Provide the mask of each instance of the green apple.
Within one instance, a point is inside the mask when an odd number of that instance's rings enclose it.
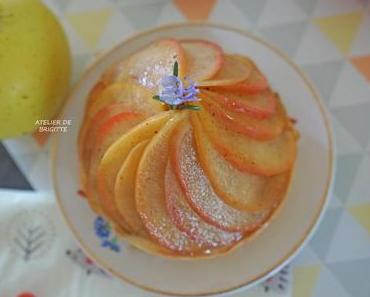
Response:
[[[71,63],[70,53],[68,42],[61,26],[56,18],[40,0],[0,0],[0,138],[12,137],[33,131],[36,127],[35,122],[39,120],[49,119],[56,115],[62,103],[68,89],[70,79]]]

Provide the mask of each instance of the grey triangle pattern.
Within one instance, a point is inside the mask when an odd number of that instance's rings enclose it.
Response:
[[[167,1],[156,1],[152,3],[147,2],[145,6],[145,9],[143,9],[143,6],[137,5],[125,6],[121,8],[121,11],[124,16],[134,28],[138,30],[142,30],[152,26],[156,23],[163,9],[168,3]]]
[[[340,73],[342,68],[344,64],[344,60],[339,60],[335,61],[330,61],[317,64],[311,64],[302,66],[305,71],[315,84],[323,98],[326,103],[328,103],[331,94],[335,86]]]
[[[262,12],[266,2],[266,0],[247,0],[249,1],[241,0],[233,0],[232,2],[242,13],[246,15],[251,22],[255,24],[259,18],[259,17]]]
[[[62,14],[67,10],[68,4],[69,4],[71,0],[57,0],[59,1],[54,1],[53,4],[58,8],[58,12],[61,14]]]
[[[337,160],[336,173],[335,177],[334,190],[335,195],[344,203],[347,201],[350,191],[360,163],[362,159],[362,154],[350,154],[346,155],[338,156],[336,160]]]
[[[330,297],[351,297],[348,293],[334,276],[330,270],[326,267],[324,265],[321,269],[319,278],[318,279],[313,292],[312,297],[321,297],[325,296]]]
[[[7,188],[27,190],[33,190],[33,188],[29,182],[15,163],[12,158],[3,145],[0,142],[0,165],[1,163],[0,170],[0,188]]]
[[[143,5],[152,4],[163,2],[170,2],[167,0],[110,0],[111,2],[116,4],[121,7],[133,6],[134,5],[143,7]]]
[[[358,221],[358,218],[347,211],[344,211],[339,221],[332,239],[329,251],[325,260],[325,263],[335,263],[343,261],[362,259],[370,258],[370,239],[368,231],[364,227],[361,222]],[[347,203],[347,207],[353,204]]]
[[[332,113],[345,129],[347,129],[363,148],[367,148],[366,147],[370,139],[370,134],[369,130],[370,124],[370,103],[363,103],[350,106],[343,107],[339,107],[332,110]]]
[[[315,6],[317,2],[317,0],[295,0],[295,1],[305,13],[309,16],[311,16],[313,13]]]
[[[85,70],[90,58],[91,58],[91,54],[89,53],[86,54],[74,55],[73,60],[72,77],[72,81],[73,83],[77,82],[84,70]]]
[[[292,23],[274,26],[270,27],[260,28],[260,32],[264,37],[284,51],[289,55],[292,56],[294,55],[301,41],[307,22],[300,22],[298,23]]]
[[[351,296],[362,297],[370,297],[370,282],[369,278],[370,274],[370,259],[362,259],[360,260],[356,260],[340,262],[328,265],[328,267],[333,274],[336,278],[349,293]]]
[[[317,231],[312,238],[309,245],[321,260],[324,260],[330,247],[331,241],[334,235],[335,230],[341,215],[343,213],[343,209],[340,207],[336,208],[332,208],[327,210],[321,223]]]

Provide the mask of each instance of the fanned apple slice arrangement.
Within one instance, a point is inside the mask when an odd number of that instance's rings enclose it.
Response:
[[[298,135],[278,94],[271,90],[267,80],[252,60],[244,56],[227,54],[216,44],[203,40],[187,40],[161,39],[151,44],[109,68],[91,91],[86,105],[84,118],[78,139],[81,183],[91,208],[111,222],[118,234],[138,248],[149,253],[176,258],[200,258],[225,254],[266,226],[282,204],[288,189],[296,157]]]

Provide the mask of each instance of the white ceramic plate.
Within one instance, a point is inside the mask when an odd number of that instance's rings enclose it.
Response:
[[[327,116],[317,93],[299,69],[287,57],[270,45],[246,32],[219,25],[203,24],[176,24],[155,29],[135,36],[123,42],[103,57],[89,69],[72,93],[68,101],[62,119],[71,119],[73,123],[68,132],[56,136],[53,163],[54,183],[59,205],[68,224],[84,250],[102,266],[118,277],[139,287],[164,294],[183,295],[206,295],[222,293],[255,284],[265,278],[285,264],[299,251],[313,232],[324,210],[331,185],[333,169],[333,143]],[[274,90],[279,92],[291,116],[298,120],[297,127],[301,134],[298,157],[290,191],[281,212],[265,230],[251,242],[244,245],[231,254],[214,259],[190,261],[171,260],[149,255],[129,246],[123,240],[114,241],[114,234],[105,234],[94,227],[99,221],[86,202],[77,193],[79,187],[78,176],[77,138],[87,94],[105,69],[113,63],[133,53],[150,42],[162,37],[185,38],[198,38],[210,40],[222,46],[226,52],[243,54],[251,57],[267,76]]]

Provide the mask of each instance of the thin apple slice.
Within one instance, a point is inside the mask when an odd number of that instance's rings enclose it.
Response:
[[[88,100],[87,98],[86,108],[92,104],[93,104],[98,100],[99,100],[102,93],[105,89],[107,86],[104,82],[100,80],[94,86],[89,93]]]
[[[93,103],[87,108],[86,115],[88,116],[87,120],[89,125],[89,120],[100,110],[105,106],[109,104],[116,103],[120,103],[124,105],[123,107],[127,110],[139,112],[145,114],[149,116],[164,110],[164,106],[160,103],[152,98],[155,93],[145,88],[138,84],[132,79],[127,79],[127,80],[112,84],[105,88],[100,95],[100,98]]]
[[[223,65],[221,68],[212,79],[204,81],[198,82],[198,86],[202,87],[221,86],[225,86],[234,85],[247,79],[250,75],[253,68],[253,64],[251,62],[250,64],[239,62],[241,60],[231,55],[224,55],[224,60]]]
[[[86,125],[84,124],[82,129],[84,129],[80,133],[78,141],[79,145],[79,154],[81,169],[85,175],[86,175],[90,161],[91,154],[93,149],[96,138],[96,134],[98,130],[108,119],[113,117],[119,114],[124,113],[125,107],[120,103],[114,103],[106,106],[100,110],[97,114],[93,116],[90,122],[94,124]],[[85,176],[82,180],[86,180]]]
[[[202,133],[203,129],[219,153],[234,166],[241,171],[247,172],[254,174],[269,176],[276,175],[287,171],[293,166],[296,156],[296,135],[293,129],[289,126],[277,138],[267,141],[259,141],[232,131],[220,123],[215,121],[212,117],[206,116],[205,111],[201,111],[191,118],[195,127],[195,133]]]
[[[136,145],[129,153],[127,157],[119,171],[116,178],[114,190],[114,200],[118,210],[120,214],[124,219],[130,227],[134,234],[135,234],[147,237],[147,233],[145,228],[139,215],[136,208],[135,195],[135,184],[137,168],[140,161],[143,153],[149,141],[150,140],[145,140]]]
[[[79,132],[78,139],[79,154],[80,160],[83,160],[82,152],[83,148],[83,144],[85,141],[86,135],[90,127],[89,126],[89,120],[88,122],[89,117],[88,113],[86,111],[89,105],[93,104],[100,99],[102,92],[105,90],[106,86],[102,81],[98,81],[90,91],[88,96],[87,101],[85,108],[85,112],[82,123],[83,123],[81,127]],[[80,167],[81,174],[82,172],[81,178],[83,186],[85,185],[86,181],[85,161],[84,163],[83,161]]]
[[[222,106],[207,96],[203,96],[202,105],[205,109],[200,113],[201,117],[206,117],[213,118],[208,120],[208,122],[212,121],[219,122],[227,128],[232,131],[240,133],[257,140],[270,140],[281,134],[285,127],[287,122],[286,113],[283,106],[279,100],[276,113],[272,116],[266,119],[258,119],[245,113],[241,114],[227,110]]]
[[[105,214],[114,221],[124,221],[124,218],[120,214],[114,202],[114,189],[117,175],[120,169],[127,157],[130,151],[139,143],[152,138],[173,115],[173,112],[164,112],[158,114],[143,121],[126,133],[117,138],[105,152],[99,164],[95,170],[99,202]]]
[[[147,117],[160,112],[164,110],[164,106],[157,101],[152,99],[153,93],[131,80],[126,81],[108,86],[101,92],[100,97],[92,102],[87,109],[82,126],[79,133],[79,153],[81,157],[83,154],[83,146],[89,146],[89,144],[85,144],[87,138],[88,142],[92,138],[92,134],[104,119],[114,114],[117,110],[134,112],[135,113],[139,113]]]
[[[104,210],[104,206],[101,205],[97,189],[97,170],[105,152],[109,147],[117,139],[144,119],[140,115],[133,113],[129,113],[121,113],[114,116],[105,121],[98,129],[96,135],[96,139],[93,146],[89,163],[87,169],[87,175],[86,192],[89,203],[94,210],[105,215],[110,219],[112,219]],[[128,230],[128,225],[123,222],[120,225],[126,230]]]
[[[214,43],[208,41],[202,40],[196,40],[191,39],[180,41],[180,44],[183,48],[185,52],[186,64],[186,76],[197,82],[209,79],[215,75],[219,71],[222,66],[223,62],[223,51],[221,47]]]
[[[181,254],[175,251],[170,250],[154,241],[150,238],[145,238],[135,235],[125,234],[123,238],[133,246],[140,250],[152,255],[165,257],[170,260],[181,260],[210,259],[218,256],[230,251],[238,246],[241,242],[231,245],[220,248],[201,250],[199,252],[192,254]]]
[[[179,255],[172,251],[162,246],[155,242],[150,238],[148,238],[140,236],[128,234],[124,235],[124,239],[138,249],[152,255],[160,256],[164,256],[170,258],[174,258],[178,259]]]
[[[262,91],[258,93],[254,94],[249,94],[241,91],[237,91],[217,90],[217,92],[213,91],[203,90],[200,96],[205,95],[209,97],[221,105],[227,110],[239,113],[245,113],[250,116],[259,119],[265,119],[272,116],[276,112],[278,103],[277,95],[269,90]]]
[[[238,170],[227,161],[219,154],[203,131],[198,131],[195,133],[196,145],[200,163],[207,175],[211,184],[218,196],[224,200],[224,202],[235,208],[246,211],[257,211],[273,209],[277,207],[281,202],[285,195],[289,185],[290,175],[290,171],[269,177],[249,174]]]
[[[257,228],[269,217],[270,211],[254,212],[246,212],[235,209],[226,204],[217,196],[199,162],[193,139],[193,129],[188,122],[186,125],[177,130],[171,142],[170,156],[172,164],[178,179],[189,203],[199,216],[208,223],[226,231],[233,232],[251,232]]]
[[[172,220],[180,230],[184,232],[192,239],[196,242],[198,242],[203,246],[210,248],[218,248],[232,245],[241,240],[243,236],[240,232],[227,232],[217,228],[214,226],[207,223],[191,208],[172,168],[171,162],[168,162],[165,177],[165,193],[167,210]]]
[[[266,78],[258,68],[249,58],[238,55],[233,56],[240,60],[239,61],[248,65],[252,64],[252,70],[250,75],[247,79],[232,85],[226,85],[214,86],[214,90],[226,90],[238,92],[243,92],[249,94],[254,94],[262,91],[268,89],[268,81]]]
[[[169,75],[173,73],[173,68],[176,60],[178,63],[179,76],[183,77],[185,73],[186,61],[184,51],[179,42],[173,39],[162,39],[151,44],[140,50],[128,58],[119,63],[112,66],[103,76],[103,81],[108,84],[114,82],[118,82],[130,78],[135,79],[140,84],[149,89],[157,89],[163,76]]]
[[[166,165],[167,165],[169,150],[169,141],[174,129],[184,118],[184,114],[177,113],[152,139],[146,148],[139,164],[137,172],[135,191],[137,209],[144,224],[152,238],[160,244],[171,250],[181,254],[193,254],[200,250],[200,246],[177,228],[173,223],[167,212],[165,202],[165,191],[164,186]]]
[[[239,85],[242,89],[243,90],[250,93],[254,93],[259,92],[265,90],[268,86],[268,82],[266,78],[255,63],[247,57],[246,56],[238,55],[234,55],[238,58],[239,58],[242,63],[246,63],[248,66],[251,62],[253,64],[253,68],[251,74],[246,81]]]

